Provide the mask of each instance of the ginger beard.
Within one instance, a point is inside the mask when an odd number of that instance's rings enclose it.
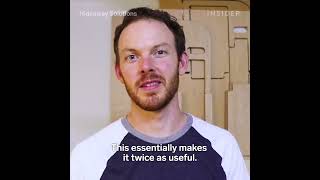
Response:
[[[134,82],[134,87],[130,87],[128,83],[126,81],[124,77],[122,77],[123,79],[124,84],[128,94],[133,102],[142,109],[148,111],[158,111],[164,108],[173,98],[178,90],[179,82],[179,78],[178,65],[177,68],[173,76],[167,81],[162,76],[157,74],[153,72],[148,72],[142,75],[140,79],[135,83]],[[161,85],[165,88],[165,92],[160,91],[162,92],[150,93],[146,94],[141,92],[139,92],[140,83],[149,79],[160,79],[161,81]]]

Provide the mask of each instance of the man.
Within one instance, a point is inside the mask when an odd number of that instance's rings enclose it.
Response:
[[[116,121],[81,143],[72,151],[71,162],[71,180],[78,180],[196,180],[248,180],[249,178],[242,155],[235,139],[228,131],[210,124],[188,113],[183,113],[179,107],[177,91],[179,83],[179,75],[183,75],[186,71],[188,66],[188,56],[185,50],[185,37],[181,26],[177,23],[175,18],[162,11],[145,8],[136,8],[129,11],[130,16],[125,16],[123,22],[116,28],[114,42],[114,49],[116,56],[115,72],[117,77],[124,85],[131,99],[131,109],[127,116]]]

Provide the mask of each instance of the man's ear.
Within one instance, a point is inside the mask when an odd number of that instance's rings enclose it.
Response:
[[[115,67],[115,73],[118,80],[120,80],[121,83],[124,83],[122,74],[120,69],[120,65],[118,64],[116,64]]]
[[[187,51],[184,51],[181,56],[179,60],[179,74],[181,75],[185,74],[186,70],[187,71],[189,64],[189,58],[187,53],[185,52]]]

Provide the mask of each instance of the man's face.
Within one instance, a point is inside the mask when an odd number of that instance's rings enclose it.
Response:
[[[164,23],[154,20],[139,20],[126,27],[122,32],[119,39],[119,66],[116,66],[117,77],[124,83],[127,91],[133,102],[141,108],[148,111],[156,111],[161,109],[168,104],[177,92],[179,83],[179,66],[177,54],[175,47],[174,37],[172,32],[167,27]]]

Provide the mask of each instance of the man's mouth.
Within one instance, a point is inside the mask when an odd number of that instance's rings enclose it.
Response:
[[[153,90],[158,88],[159,86],[160,88],[161,81],[159,80],[146,80],[148,81],[144,81],[141,85],[140,88],[144,89],[145,90]]]

